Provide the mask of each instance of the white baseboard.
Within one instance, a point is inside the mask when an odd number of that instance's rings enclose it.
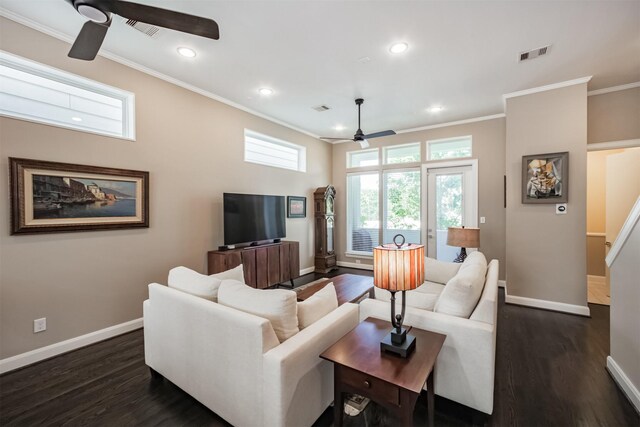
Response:
[[[590,317],[590,310],[588,306],[583,306],[558,302],[524,297],[509,295],[506,286],[505,289],[505,301],[506,303],[542,309],[549,310]]]
[[[301,276],[314,272],[315,268],[314,266],[306,268],[300,270],[300,276]]]
[[[10,357],[0,360],[0,374],[8,372],[40,361],[101,341],[135,330],[143,327],[143,319],[139,318],[73,338]]]
[[[502,288],[505,288],[506,290],[506,281],[504,280],[498,280],[498,286]]]
[[[373,265],[365,264],[354,263],[341,261],[337,261],[337,265],[340,267],[345,267],[357,269],[369,270],[373,270]]]
[[[640,392],[636,386],[631,381],[620,367],[611,356],[607,356],[607,368],[614,380],[632,404],[638,413],[640,413]]]

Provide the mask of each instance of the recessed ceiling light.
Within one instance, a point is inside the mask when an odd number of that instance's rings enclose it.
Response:
[[[268,88],[260,88],[258,91],[261,95],[266,96],[272,95],[274,91],[272,89]]]
[[[333,129],[337,131],[341,131],[345,129],[345,126],[339,124],[333,127]]]
[[[83,120],[79,117],[75,117],[75,116],[71,118],[72,120],[77,122],[81,122]]]
[[[395,43],[390,46],[389,51],[394,54],[402,53],[406,51],[408,48],[408,44],[404,42],[398,42],[400,43]]]
[[[180,55],[189,58],[193,58],[196,56],[196,52],[192,49],[185,47],[179,47],[177,50]]]
[[[434,106],[432,107],[431,107],[427,110],[431,113],[437,113],[442,111],[445,109],[441,106]]]

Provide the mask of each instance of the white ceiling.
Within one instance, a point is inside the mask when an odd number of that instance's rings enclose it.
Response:
[[[640,81],[640,1],[300,1],[266,1],[138,0],[139,2],[212,18],[219,23],[221,35],[219,42],[163,29],[157,38],[150,38],[115,19],[103,46],[104,50],[217,95],[238,104],[317,135],[331,136],[352,135],[356,127],[355,97],[364,97],[362,128],[367,133],[388,129],[405,129],[494,114],[503,112],[502,94],[591,75],[590,90]],[[85,20],[64,0],[0,0],[1,8],[73,37],[78,33]],[[524,63],[517,62],[519,52],[543,46],[553,44],[547,55]],[[391,55],[388,51],[390,43],[406,40],[410,47],[405,54]],[[177,56],[177,46],[193,47],[199,55],[191,60]],[[265,98],[256,92],[261,87],[273,87],[274,95]],[[436,115],[425,110],[432,105],[442,105],[446,109]],[[332,108],[320,114],[311,108],[323,104]],[[347,126],[341,133],[332,128],[338,123]],[[366,64],[360,61],[364,56],[371,58]]]

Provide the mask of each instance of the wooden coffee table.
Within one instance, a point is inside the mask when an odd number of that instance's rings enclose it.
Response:
[[[413,328],[408,332],[416,337],[416,349],[407,359],[380,351],[380,341],[393,329],[390,322],[372,318],[368,318],[322,353],[320,357],[334,363],[334,426],[341,426],[344,413],[344,393],[360,394],[387,408],[399,418],[402,426],[412,426],[415,404],[426,381],[427,384],[427,402],[429,426],[434,425],[434,394],[433,371],[436,360],[445,340],[445,335]]]
[[[356,302],[361,299],[364,295],[368,294],[370,298],[374,298],[374,292],[373,277],[350,274],[343,274],[335,277],[323,280],[323,281],[304,289],[297,294],[298,301],[304,301],[331,282],[333,282],[337,295],[339,305],[349,302]]]

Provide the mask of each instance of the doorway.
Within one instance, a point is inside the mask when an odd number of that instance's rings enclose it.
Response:
[[[640,170],[637,165],[640,164],[640,148],[624,148],[595,151],[589,151],[587,157],[587,268],[588,302],[596,304],[610,305],[610,297],[609,272],[605,262],[606,255],[617,236],[640,192]]]
[[[461,248],[446,245],[448,227],[457,226],[477,227],[478,198],[477,159],[465,160],[427,164],[423,165],[424,188],[426,192],[424,195],[427,224],[424,241],[426,242],[427,256],[435,259],[452,262],[456,257]]]

